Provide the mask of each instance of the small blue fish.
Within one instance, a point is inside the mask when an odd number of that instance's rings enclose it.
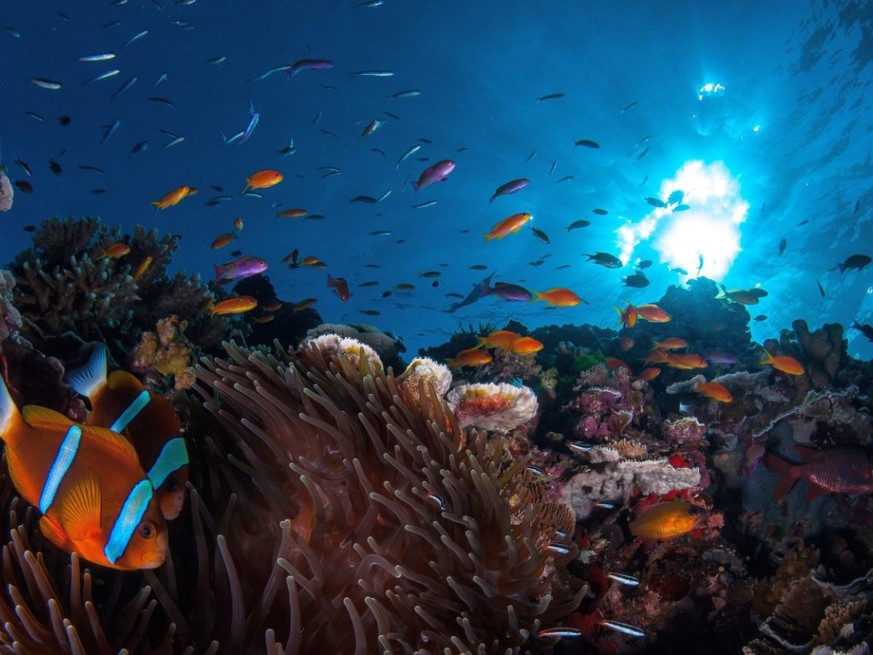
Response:
[[[138,154],[146,150],[149,145],[148,141],[141,141],[136,143],[131,150],[130,154],[133,155]]]
[[[249,105],[250,118],[249,122],[238,141],[238,145],[241,145],[247,141],[259,123],[260,117],[260,113],[255,112],[251,99]]]
[[[106,142],[118,129],[120,126],[121,122],[119,119],[115,119],[112,124],[107,126],[103,126],[105,130],[100,142],[102,144]]]

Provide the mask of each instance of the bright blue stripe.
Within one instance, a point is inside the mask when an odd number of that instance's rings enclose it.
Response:
[[[108,561],[113,564],[124,552],[134,532],[138,526],[153,496],[154,490],[149,480],[143,479],[134,486],[126,499],[110,533],[104,551]]]
[[[188,454],[183,437],[177,437],[168,441],[163,447],[158,457],[149,471],[148,470],[147,476],[156,490],[161,486],[170,474],[189,463]]]
[[[64,439],[52,464],[42,491],[38,505],[40,512],[46,513],[53,502],[59,487],[69,469],[73,463],[79,447],[81,438],[81,428],[76,425],[71,425],[68,430]]]
[[[112,431],[120,433],[127,427],[146,406],[150,400],[150,395],[147,390],[143,390],[131,403],[109,428]]]

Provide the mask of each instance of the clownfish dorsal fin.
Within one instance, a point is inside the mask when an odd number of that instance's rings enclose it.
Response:
[[[74,542],[80,542],[84,540],[101,538],[101,523],[102,500],[99,481],[93,473],[88,473],[75,482],[67,491],[59,501],[59,520],[62,530]]]
[[[131,458],[139,464],[139,457],[137,451],[127,438],[123,435],[106,428],[87,426],[88,434],[108,445],[113,449],[117,451],[119,456],[125,459]]]
[[[68,417],[54,410],[45,407],[34,405],[27,405],[22,410],[22,416],[25,422],[32,427],[46,429],[66,429],[75,422]]]
[[[79,394],[93,400],[99,390],[103,388],[107,380],[107,347],[100,342],[95,347],[85,365],[67,374],[67,383]]]
[[[74,547],[70,540],[57,523],[44,514],[40,519],[39,526],[42,533],[49,541],[59,548],[66,551],[72,551]]]

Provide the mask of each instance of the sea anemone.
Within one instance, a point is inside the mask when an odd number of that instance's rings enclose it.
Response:
[[[460,385],[451,390],[447,397],[448,404],[456,414],[461,427],[472,426],[479,429],[497,431],[510,431],[532,419],[536,414],[538,407],[536,395],[530,388],[503,383],[499,384],[487,383]]]
[[[188,508],[169,526],[172,558],[159,570],[123,573],[85,565],[47,543],[36,528],[38,513],[16,497],[7,476],[0,475],[1,527],[9,537],[0,547],[0,653],[163,653],[504,653],[534,652],[549,645],[536,637],[541,629],[555,625],[577,607],[587,587],[566,569],[579,551],[571,540],[575,519],[571,509],[555,500],[550,480],[527,469],[522,461],[507,461],[502,437],[464,430],[425,375],[400,382],[372,362],[366,349],[347,342],[342,352],[323,349],[316,340],[302,345],[298,353],[270,352],[226,345],[227,359],[204,358],[196,368],[194,394],[184,405],[191,462]]]

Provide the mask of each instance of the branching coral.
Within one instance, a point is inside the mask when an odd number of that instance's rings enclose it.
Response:
[[[140,341],[131,353],[131,367],[134,371],[144,374],[156,372],[165,377],[173,376],[175,389],[190,388],[194,382],[194,375],[189,369],[192,362],[192,347],[190,342],[184,335],[188,323],[174,315],[158,320],[155,332],[147,331],[142,334]]]

